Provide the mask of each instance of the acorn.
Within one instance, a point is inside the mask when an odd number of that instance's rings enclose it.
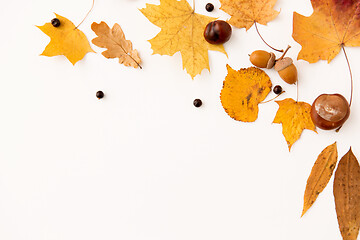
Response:
[[[250,62],[257,67],[261,68],[265,68],[270,69],[274,66],[275,62],[275,54],[271,52],[270,53],[266,51],[262,50],[257,50],[250,54]]]
[[[290,84],[294,84],[296,81],[297,83],[298,77],[297,70],[294,64],[292,59],[288,57],[284,57],[277,60],[275,64],[275,69],[279,74],[282,79],[287,83]]]
[[[348,118],[350,114],[350,108],[349,104],[346,99],[342,95],[338,94],[320,94],[314,101],[311,108],[311,116],[312,120],[316,126],[324,130],[329,130],[341,127]]]

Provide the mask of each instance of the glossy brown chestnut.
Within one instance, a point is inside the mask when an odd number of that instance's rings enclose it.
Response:
[[[232,33],[232,29],[230,25],[226,22],[222,20],[217,20],[207,24],[204,31],[204,37],[206,41],[212,44],[222,44],[226,42],[230,39]]]
[[[311,117],[315,125],[320,128],[325,130],[329,130],[337,128],[343,125],[348,118],[350,113],[350,108],[348,103],[346,99],[342,95],[338,94],[322,94],[316,98],[312,105],[311,110]]]

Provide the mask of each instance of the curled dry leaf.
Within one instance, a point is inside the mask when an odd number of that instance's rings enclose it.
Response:
[[[360,167],[358,162],[351,149],[341,158],[336,171],[335,175],[333,191],[335,200],[336,211],[340,230],[342,236],[344,240],[356,240],[359,232],[360,224]]]
[[[311,119],[310,113],[311,109],[311,105],[305,102],[297,102],[290,98],[279,101],[275,101],[278,103],[279,107],[274,120],[273,123],[277,123],[282,124],[283,129],[282,132],[285,138],[289,148],[289,152],[294,143],[299,139],[303,130],[306,129],[312,130],[316,132],[315,126]]]
[[[192,78],[201,73],[204,68],[210,70],[209,64],[208,50],[218,51],[226,54],[223,45],[216,45],[208,43],[204,38],[203,33],[206,26],[209,22],[216,20],[217,19],[196,13],[194,11],[186,0],[160,0],[160,5],[146,4],[146,8],[140,10],[152,23],[161,28],[161,31],[153,39],[149,40],[153,50],[153,54],[167,55],[171,56],[180,51],[182,57],[183,67]]]
[[[253,67],[241,69],[237,71],[232,69],[228,64],[227,67],[228,73],[223,84],[223,88],[220,96],[222,105],[229,116],[236,120],[246,122],[252,122],[256,120],[258,116],[258,104],[264,100],[271,90],[272,83],[268,75],[261,69]]]
[[[104,22],[98,24],[94,22],[91,26],[92,30],[96,33],[97,37],[92,40],[92,43],[99,47],[108,49],[101,54],[107,58],[119,58],[119,63],[136,68],[139,67],[141,68],[140,64],[141,60],[138,54],[137,50],[133,49],[131,41],[126,40],[125,36],[119,24],[115,24],[112,29]]]
[[[274,19],[279,13],[279,12],[273,9],[274,5],[275,5],[277,0],[220,0],[221,4],[220,9],[232,16],[230,17],[229,23],[236,27],[241,28],[246,28],[246,30],[250,29],[252,25],[256,22],[265,25],[270,21]]]
[[[39,29],[51,38],[50,42],[45,49],[41,55],[50,57],[59,55],[63,55],[74,65],[78,61],[84,58],[85,55],[89,52],[94,52],[91,47],[89,43],[87,38],[83,32],[76,28],[74,24],[66,18],[59,15],[55,14],[60,21],[60,27],[54,27],[51,23],[47,23],[42,26],[37,26]]]
[[[338,155],[336,142],[335,142],[324,149],[319,155],[311,171],[309,178],[308,178],[304,196],[304,204],[302,213],[302,217],[306,212],[313,204],[316,200],[318,196],[324,189],[327,185],[331,177],[336,166]]]
[[[342,46],[360,46],[360,0],[348,0],[344,1],[332,0],[328,1],[318,0],[311,0],[312,6],[314,11],[310,17],[306,17],[295,12],[293,16],[293,35],[294,40],[301,44],[302,48],[298,55],[298,59],[302,59],[312,63],[316,62],[321,59],[330,62],[339,52]]]

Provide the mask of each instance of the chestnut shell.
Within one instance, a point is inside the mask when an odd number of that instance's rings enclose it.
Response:
[[[204,31],[204,37],[206,41],[212,44],[222,44],[226,42],[230,39],[232,33],[232,29],[230,25],[226,22],[222,20],[217,20],[207,24]]]
[[[337,128],[343,125],[343,124],[348,118],[350,114],[350,108],[348,103],[346,99],[342,95],[338,94],[322,94],[316,98],[313,103],[311,109],[311,116],[312,120],[316,126],[320,128],[325,130],[329,130]]]

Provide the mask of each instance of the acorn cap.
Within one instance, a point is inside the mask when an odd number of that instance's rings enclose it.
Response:
[[[275,70],[279,72],[280,71],[286,68],[292,64],[293,64],[293,60],[291,58],[287,57],[284,58],[280,60],[276,61],[275,66]]]
[[[268,61],[266,68],[269,69],[270,69],[274,66],[275,62],[275,54],[271,52],[270,53],[270,59]]]

